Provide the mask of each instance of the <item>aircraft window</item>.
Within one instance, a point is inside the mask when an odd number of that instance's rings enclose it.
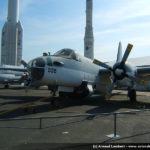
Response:
[[[54,54],[54,56],[63,56],[61,57],[66,56],[68,58],[78,61],[81,61],[79,56],[74,50],[70,49],[63,49],[59,51]]]
[[[42,58],[39,58],[35,59],[29,62],[29,65],[33,67],[45,67],[45,62]]]
[[[59,51],[54,54],[55,55],[60,55],[67,56],[71,55],[71,54],[73,51],[69,49],[63,49]]]

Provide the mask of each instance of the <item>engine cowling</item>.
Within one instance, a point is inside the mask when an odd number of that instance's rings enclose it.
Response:
[[[75,87],[74,94],[73,92],[74,97],[79,98],[86,98],[84,97],[90,96],[94,93],[93,86],[91,84],[87,84],[87,82],[82,82],[81,86],[80,86],[76,88]]]
[[[95,91],[96,93],[105,94],[107,93],[112,82],[110,74],[102,74],[104,75],[101,74],[97,77],[96,82],[96,87]]]

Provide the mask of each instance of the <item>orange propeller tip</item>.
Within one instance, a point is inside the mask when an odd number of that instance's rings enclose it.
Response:
[[[95,64],[99,64],[100,60],[99,62],[97,59],[94,59],[93,62]]]
[[[129,43],[128,45],[131,49],[133,46],[133,44]]]

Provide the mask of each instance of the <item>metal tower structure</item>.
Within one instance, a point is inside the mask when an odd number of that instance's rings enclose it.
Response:
[[[86,0],[86,26],[85,30],[84,45],[84,56],[88,58],[93,59],[94,57],[94,41],[93,30],[92,23],[93,21],[92,22],[93,18],[92,20],[93,16],[92,18],[93,13],[92,15],[93,11],[93,0]]]
[[[22,58],[22,54],[23,40],[23,29],[21,24],[19,20],[19,0],[8,0],[8,13],[7,20],[4,25],[2,30],[1,49],[1,64],[12,65],[20,65],[20,62]]]

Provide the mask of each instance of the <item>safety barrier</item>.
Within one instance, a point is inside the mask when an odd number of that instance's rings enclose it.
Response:
[[[118,112],[108,113],[92,114],[86,114],[72,115],[56,116],[41,117],[37,117],[23,118],[14,118],[4,119],[0,119],[0,122],[5,121],[14,121],[29,120],[39,120],[39,128],[29,128],[32,129],[45,129],[42,127],[42,123],[44,119],[52,119],[56,118],[54,119],[67,118],[83,117],[89,117],[104,116],[113,115],[114,117],[113,116],[114,120],[114,123],[113,134],[108,137],[114,138],[118,138],[119,136],[117,134],[117,115],[126,114],[138,113],[141,112],[150,111],[150,109],[145,109],[143,110],[128,111],[122,112]],[[26,127],[0,127],[1,128],[14,128],[27,129]]]

